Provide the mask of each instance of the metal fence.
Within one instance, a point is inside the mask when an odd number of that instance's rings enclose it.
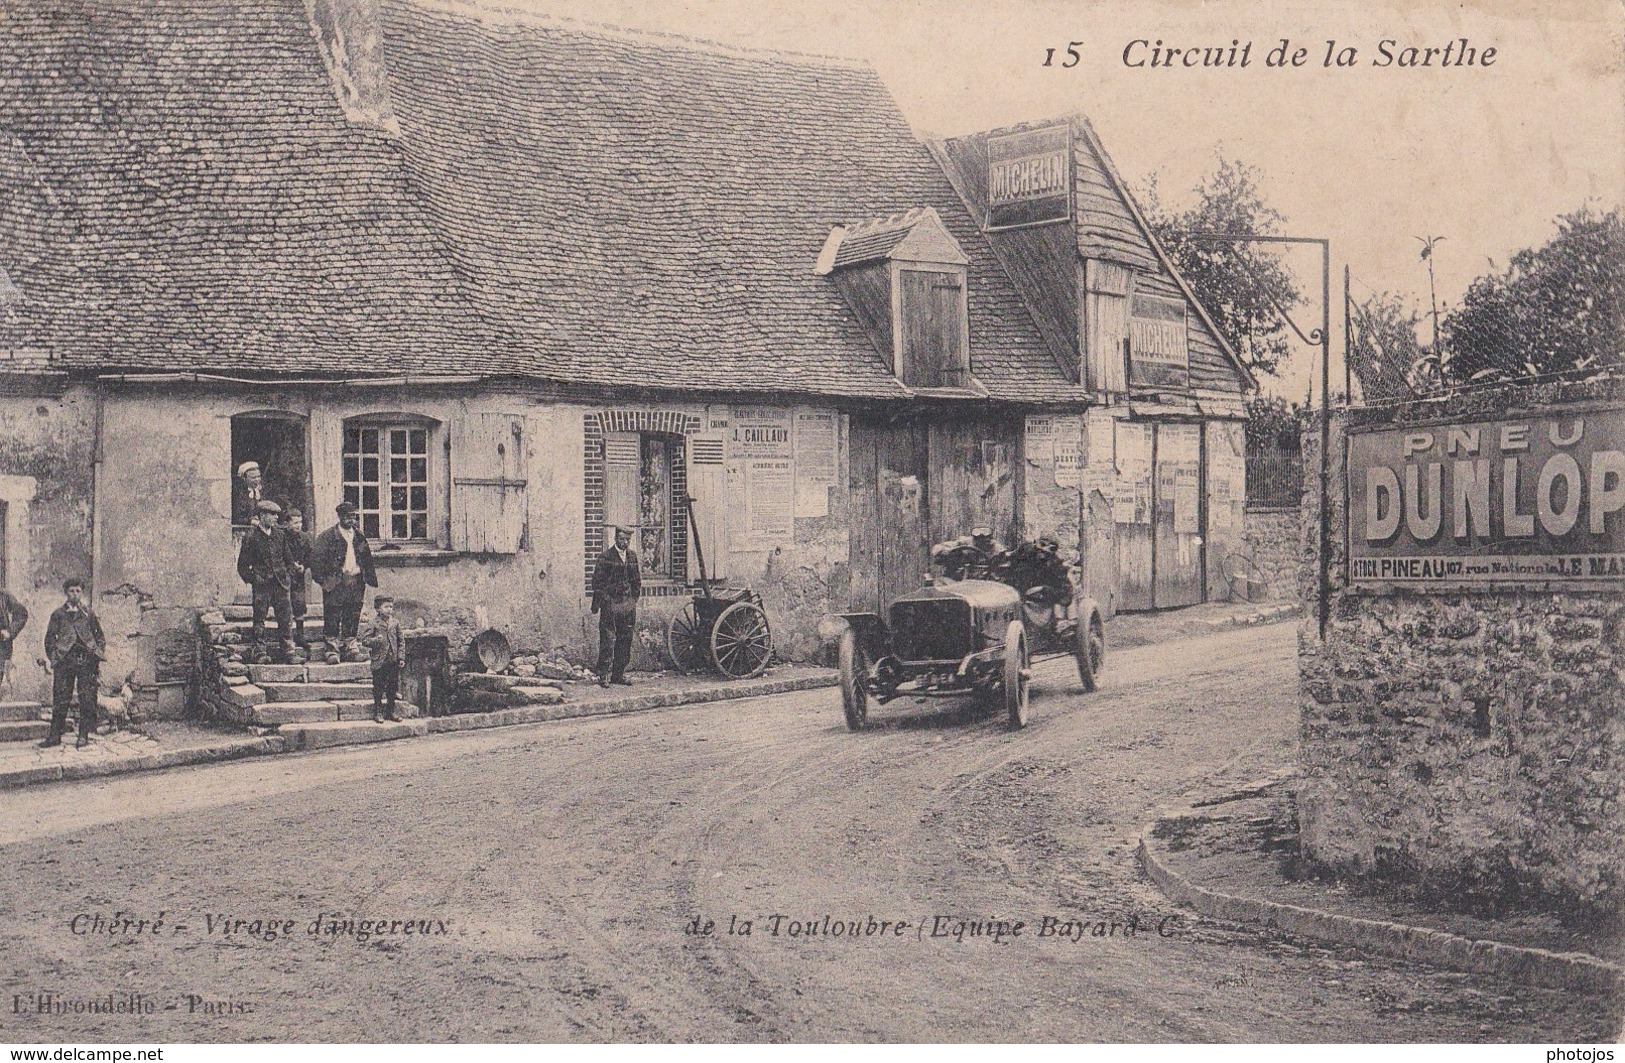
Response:
[[[1304,460],[1301,454],[1275,452],[1247,454],[1246,459],[1246,498],[1249,505],[1295,507],[1300,503],[1304,482]]]

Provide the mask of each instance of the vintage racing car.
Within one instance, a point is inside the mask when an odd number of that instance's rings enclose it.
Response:
[[[838,648],[842,702],[847,728],[856,731],[866,727],[870,703],[883,704],[899,696],[977,693],[1003,709],[1012,728],[1023,728],[1028,721],[1030,664],[1064,654],[1074,656],[1085,692],[1097,690],[1106,649],[1102,613],[1092,598],[1071,594],[1069,580],[1065,602],[1054,584],[1035,584],[1033,557],[1043,557],[1024,547],[991,555],[971,545],[961,545],[935,559],[948,574],[891,603],[884,618],[876,613],[847,613]]]

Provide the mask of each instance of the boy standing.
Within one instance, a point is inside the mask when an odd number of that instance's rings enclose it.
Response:
[[[374,705],[373,720],[381,723],[387,706],[387,719],[397,721],[396,701],[401,671],[405,664],[404,639],[399,623],[393,618],[394,602],[392,597],[381,595],[375,598],[376,617],[363,633],[361,641],[369,650]]]
[[[290,505],[284,508],[279,524],[286,538],[290,563],[290,605],[295,627],[294,642],[302,649],[308,649],[308,641],[305,629],[305,623],[308,611],[308,588],[307,575],[310,563],[312,539],[305,529],[304,519],[300,510]]]
[[[70,707],[78,697],[78,748],[88,745],[97,720],[99,665],[105,658],[105,639],[98,620],[84,602],[85,582],[78,578],[70,578],[63,584],[67,601],[50,616],[44,640],[44,648],[53,678],[53,711],[49,734],[42,746],[60,745]]]

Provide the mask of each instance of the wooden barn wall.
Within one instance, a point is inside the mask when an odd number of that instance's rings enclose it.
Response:
[[[935,418],[928,428],[930,537],[934,543],[967,534],[972,527],[984,525],[992,528],[996,537],[1009,544],[1017,530],[1017,459],[1019,451],[1019,418],[990,416],[964,419]]]
[[[1142,272],[1160,271],[1161,267],[1146,237],[1116,189],[1102,162],[1083,135],[1074,133],[1074,201],[1077,223],[1077,251],[1084,258],[1098,258],[1123,264]]]
[[[873,265],[842,270],[832,275],[832,279],[875,348],[877,355],[889,370],[893,365],[893,336],[891,283],[889,278],[890,268],[885,261]]]

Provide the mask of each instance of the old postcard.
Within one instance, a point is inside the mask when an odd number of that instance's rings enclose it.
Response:
[[[1625,228],[1625,10],[1608,0],[1455,4],[1027,0],[0,0],[0,1041],[22,1045],[284,1042],[1536,1042],[1575,1060],[1621,1034],[1625,844]]]

